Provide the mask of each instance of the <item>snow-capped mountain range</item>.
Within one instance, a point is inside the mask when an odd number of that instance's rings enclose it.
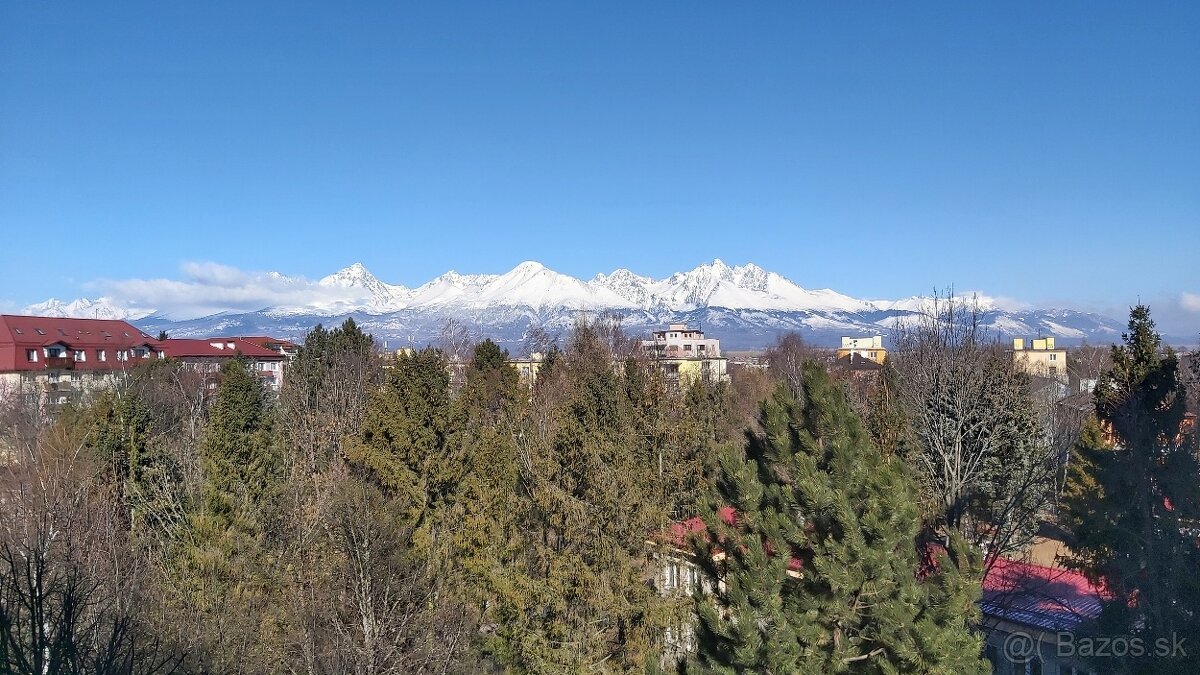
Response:
[[[505,274],[461,274],[451,271],[415,288],[381,282],[359,262],[315,282],[271,272],[251,280],[250,285],[288,289],[288,302],[251,311],[233,309],[200,317],[145,308],[145,299],[136,302],[110,297],[62,302],[54,299],[24,308],[28,314],[127,319],[150,331],[165,330],[175,336],[263,333],[299,339],[316,323],[333,324],[351,315],[379,338],[397,344],[436,342],[447,321],[453,319],[481,336],[517,344],[532,326],[556,331],[569,327],[580,312],[612,311],[623,315],[625,327],[636,333],[670,322],[684,321],[701,326],[729,348],[754,348],[768,345],[778,334],[795,329],[817,344],[833,344],[841,335],[884,334],[899,320],[923,310],[928,302],[922,298],[876,301],[860,300],[829,289],[810,290],[753,264],[734,266],[718,260],[657,280],[622,268],[585,281],[554,271],[537,262],[523,262]],[[1120,337],[1121,324],[1107,317],[1070,310],[1002,307],[995,299],[976,295],[987,322],[1000,336],[1053,335],[1068,341],[1110,342]]]

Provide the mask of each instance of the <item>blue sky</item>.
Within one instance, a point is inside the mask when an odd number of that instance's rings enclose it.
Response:
[[[528,258],[583,279],[621,266],[657,277],[719,257],[734,264],[752,261],[810,288],[830,287],[858,297],[903,297],[951,284],[1038,304],[1121,312],[1141,297],[1176,331],[1199,327],[1200,295],[1200,3],[777,3],[355,3],[9,3],[0,4],[0,227],[7,236],[0,266],[0,305],[11,308],[42,299],[96,294],[97,280],[179,278],[183,266],[198,262],[319,277],[358,260],[388,282],[414,285],[446,271],[501,272]]]

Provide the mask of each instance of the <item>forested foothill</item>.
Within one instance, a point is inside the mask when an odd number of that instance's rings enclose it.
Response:
[[[777,341],[758,366],[731,367],[729,381],[677,380],[665,376],[611,316],[583,319],[558,339],[536,332],[544,360],[533,382],[522,381],[501,348],[488,340],[386,354],[352,322],[310,331],[275,395],[238,359],[207,377],[169,359],[139,365],[118,387],[49,416],[16,401],[6,403],[0,441],[0,672],[52,674],[619,673],[987,673],[978,605],[982,577],[998,559],[1022,559],[1048,527],[1061,534],[1071,555],[1064,561],[1110,591],[1096,631],[1146,636],[1185,635],[1196,644],[1190,659],[1106,663],[1104,672],[1196,672],[1200,648],[1200,479],[1195,434],[1183,424],[1200,372],[1160,342],[1146,308],[1135,308],[1121,345],[1079,350],[1098,383],[1081,415],[1042,399],[1004,345],[982,328],[970,302],[946,296],[923,319],[896,327],[885,367],[865,378],[793,335]],[[699,577],[681,590],[662,581],[669,559],[692,563]]]

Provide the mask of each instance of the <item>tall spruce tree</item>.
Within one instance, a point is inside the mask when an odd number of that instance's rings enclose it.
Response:
[[[761,433],[751,435],[745,447],[722,455],[717,478],[717,501],[704,510],[708,531],[696,541],[696,550],[710,593],[697,595],[697,652],[688,664],[689,673],[987,673],[979,637],[971,632],[978,592],[977,558],[940,555],[932,567],[915,546],[920,523],[915,484],[898,461],[885,458],[870,442],[840,388],[813,362],[805,363],[792,386],[780,386],[761,409]]]
[[[387,368],[383,387],[371,393],[359,432],[345,442],[345,452],[351,466],[369,476],[390,499],[397,500],[408,515],[405,525],[414,529],[414,545],[425,554],[436,536],[437,516],[441,507],[456,488],[464,469],[461,457],[451,456],[449,440],[453,432],[449,376],[446,358],[441,351],[430,348],[409,354],[398,354]]]
[[[511,673],[600,673],[641,672],[657,659],[654,641],[662,634],[654,616],[660,599],[645,581],[649,562],[645,536],[665,524],[666,511],[658,486],[656,455],[647,439],[636,432],[635,413],[626,387],[629,370],[614,368],[614,352],[601,325],[580,323],[550,372],[540,371],[534,398],[516,434],[518,479],[515,493],[513,558],[498,579],[490,615],[495,620],[488,646],[497,661]]]
[[[240,356],[222,366],[218,388],[198,450],[201,479],[198,492],[191,501],[187,518],[173,537],[175,545],[166,574],[174,593],[169,600],[183,619],[178,628],[185,632],[179,639],[202,641],[196,650],[209,656],[205,668],[228,673],[254,672],[254,663],[238,655],[256,641],[269,618],[262,609],[270,600],[270,549],[281,470],[280,453],[273,437],[275,410],[262,382],[249,369],[248,361]]]
[[[1124,663],[1108,660],[1105,671],[1195,673],[1200,666],[1200,601],[1200,466],[1187,438],[1181,434],[1187,395],[1177,372],[1178,361],[1171,349],[1164,349],[1147,307],[1139,305],[1132,310],[1124,343],[1112,349],[1112,369],[1103,375],[1094,390],[1096,420],[1085,429],[1069,470],[1063,518],[1073,536],[1071,565],[1101,582],[1112,597],[1105,604],[1097,630],[1106,635],[1134,633],[1151,646],[1158,640],[1184,639],[1190,656],[1176,653],[1173,658],[1131,659]]]
[[[278,450],[273,441],[274,417],[264,385],[250,370],[247,359],[239,357],[223,365],[216,397],[210,411],[210,419],[199,450],[201,467],[205,480],[205,500],[211,512],[227,519],[257,522],[259,509],[278,476],[280,467]]]

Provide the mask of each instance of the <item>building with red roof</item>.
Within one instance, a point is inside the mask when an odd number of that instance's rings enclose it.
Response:
[[[158,344],[166,357],[180,360],[186,367],[202,372],[216,373],[225,362],[239,356],[247,359],[251,370],[261,378],[266,386],[275,391],[279,390],[282,385],[286,355],[255,343],[244,338],[232,338],[217,337],[200,339],[168,339]]]
[[[1089,672],[1079,660],[1071,658],[1071,648],[1081,637],[1080,628],[1099,617],[1106,593],[1079,572],[1000,558],[990,569],[983,582],[981,605],[986,642],[985,654],[998,673],[1019,673],[1033,675],[1082,675]]]
[[[285,363],[298,349],[294,342],[267,337],[184,339],[157,340],[125,321],[116,320],[0,315],[0,398],[18,394],[26,404],[55,406],[78,400],[89,390],[112,387],[124,373],[148,359],[176,358],[192,369],[203,372],[216,372],[221,364],[239,355],[248,359],[252,370],[274,391],[282,385]]]
[[[0,397],[19,393],[27,402],[58,405],[76,399],[88,389],[110,386],[117,376],[143,360],[163,357],[158,341],[125,321],[9,315],[0,315]]]
[[[290,360],[296,356],[299,348],[298,344],[285,339],[275,338],[268,336],[243,336],[236,339],[257,345],[273,351],[286,357]]]

